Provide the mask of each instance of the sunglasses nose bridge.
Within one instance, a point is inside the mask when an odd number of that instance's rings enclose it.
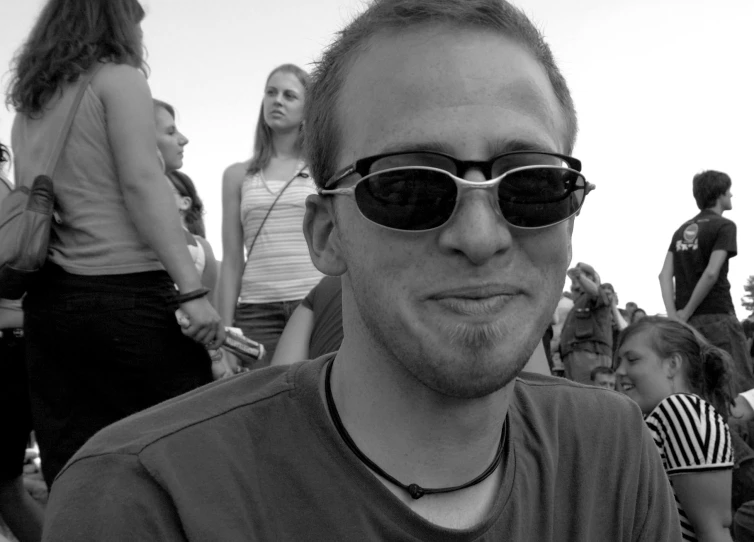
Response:
[[[457,201],[456,206],[460,205],[462,201],[469,193],[480,190],[486,193],[489,204],[495,211],[498,215],[502,215],[502,211],[500,207],[499,200],[497,193],[501,178],[481,181],[471,181],[453,176],[457,186]]]

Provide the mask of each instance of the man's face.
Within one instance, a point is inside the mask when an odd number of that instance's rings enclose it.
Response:
[[[541,337],[559,300],[570,258],[572,221],[540,230],[513,230],[496,211],[496,201],[487,191],[466,192],[454,217],[440,229],[422,233],[385,230],[360,216],[353,198],[335,198],[337,244],[347,268],[343,281],[346,326],[358,326],[372,344],[364,345],[427,387],[443,395],[457,397],[483,397],[503,387],[521,370]],[[523,146],[563,153],[564,119],[545,71],[527,51],[509,39],[482,31],[436,26],[375,37],[351,68],[340,101],[339,114],[343,142],[338,166],[343,167],[360,158],[403,149],[443,150],[461,160],[485,160],[508,150],[518,150]],[[478,169],[467,172],[466,180],[484,181]],[[339,186],[351,186],[359,178],[355,175]]]
[[[616,378],[614,374],[606,374],[602,373],[596,375],[593,384],[596,386],[606,388],[612,390],[616,390]]]
[[[727,211],[732,210],[732,196],[731,189],[729,188],[724,195],[722,201],[722,206],[724,211]]]

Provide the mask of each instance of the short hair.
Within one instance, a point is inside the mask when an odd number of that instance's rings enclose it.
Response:
[[[161,108],[168,112],[175,121],[176,115],[175,108],[170,104],[161,100],[153,99],[153,104],[155,108]]]
[[[634,323],[638,321],[636,317],[638,313],[643,313],[646,318],[647,314],[645,310],[639,307],[637,307],[632,311],[631,316],[631,322],[629,323]]]
[[[629,338],[643,331],[650,332],[650,344],[653,351],[663,360],[675,354],[680,355],[684,361],[684,372],[691,390],[709,402],[722,417],[727,421],[734,398],[732,389],[733,363],[729,353],[712,345],[696,330],[688,324],[659,316],[648,316],[625,328],[618,337],[616,348],[616,361],[618,350]]]
[[[704,210],[715,206],[720,196],[723,196],[730,188],[732,184],[731,178],[725,173],[713,170],[707,170],[695,175],[693,179],[693,194],[697,205],[700,210]]]
[[[253,156],[247,169],[247,174],[254,174],[264,169],[269,163],[274,154],[272,130],[267,124],[264,118],[264,106],[262,102],[260,109],[255,132]],[[274,74],[280,72],[289,73],[295,76],[301,84],[305,91],[304,102],[306,104],[308,100],[309,75],[305,70],[294,64],[283,64],[274,69],[268,76],[266,83],[267,84]],[[296,142],[296,147],[301,150],[304,146],[303,139],[303,130],[300,129],[298,138]]]
[[[596,366],[590,373],[590,380],[595,381],[597,376],[601,374],[612,376],[615,376],[615,371],[611,367],[603,366]]]
[[[626,303],[626,308],[633,307],[633,308],[635,311],[638,307],[637,303],[632,301],[630,301]]]
[[[314,70],[305,108],[306,145],[310,168],[316,184],[321,187],[335,174],[343,136],[339,124],[338,106],[349,69],[366,49],[371,39],[382,32],[400,30],[404,31],[417,26],[443,24],[458,28],[484,29],[502,34],[516,41],[530,51],[545,70],[564,115],[566,123],[566,154],[572,153],[577,133],[577,118],[572,98],[565,79],[556,64],[551,51],[542,34],[522,11],[505,0],[374,0],[365,11],[339,33],[338,37],[326,50]]]
[[[189,176],[182,172],[176,170],[170,172],[167,176],[171,183],[182,197],[188,197],[191,201],[191,205],[184,213],[184,218],[188,231],[194,235],[206,238],[206,232],[203,218],[204,210],[204,206],[193,181]]]
[[[33,116],[41,114],[46,105],[65,83],[73,82],[99,60],[131,65],[146,72],[142,40],[138,25],[146,15],[138,0],[111,0],[103,1],[81,0],[48,0],[42,9],[27,39],[13,59],[11,67],[11,77],[8,87],[6,104],[15,108],[17,112]]]

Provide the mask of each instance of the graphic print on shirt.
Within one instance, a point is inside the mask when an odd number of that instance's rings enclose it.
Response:
[[[676,252],[692,250],[698,250],[699,247],[698,242],[699,227],[697,223],[691,223],[683,230],[683,239],[676,242]]]

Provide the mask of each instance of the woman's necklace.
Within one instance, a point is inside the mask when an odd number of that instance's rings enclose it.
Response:
[[[277,191],[273,191],[269,186],[268,181],[265,175],[263,170],[259,169],[259,176],[262,183],[266,190],[273,196],[277,196],[279,192],[283,190],[286,185],[285,182],[281,189]],[[296,162],[295,167],[289,176],[284,178],[290,178],[301,169],[301,161],[299,158]]]
[[[358,448],[349,435],[340,418],[333,399],[330,382],[332,366],[335,359],[331,359],[327,366],[325,378],[325,393],[329,413],[341,438],[360,461],[373,471],[390,482],[408,492],[413,499],[418,499],[425,495],[430,494],[448,493],[464,489],[478,484],[490,476],[502,462],[505,439],[506,439],[507,417],[503,424],[501,437],[497,452],[491,464],[481,475],[462,485],[444,488],[423,488],[414,483],[407,485],[403,484],[385,472],[373,462]]]

